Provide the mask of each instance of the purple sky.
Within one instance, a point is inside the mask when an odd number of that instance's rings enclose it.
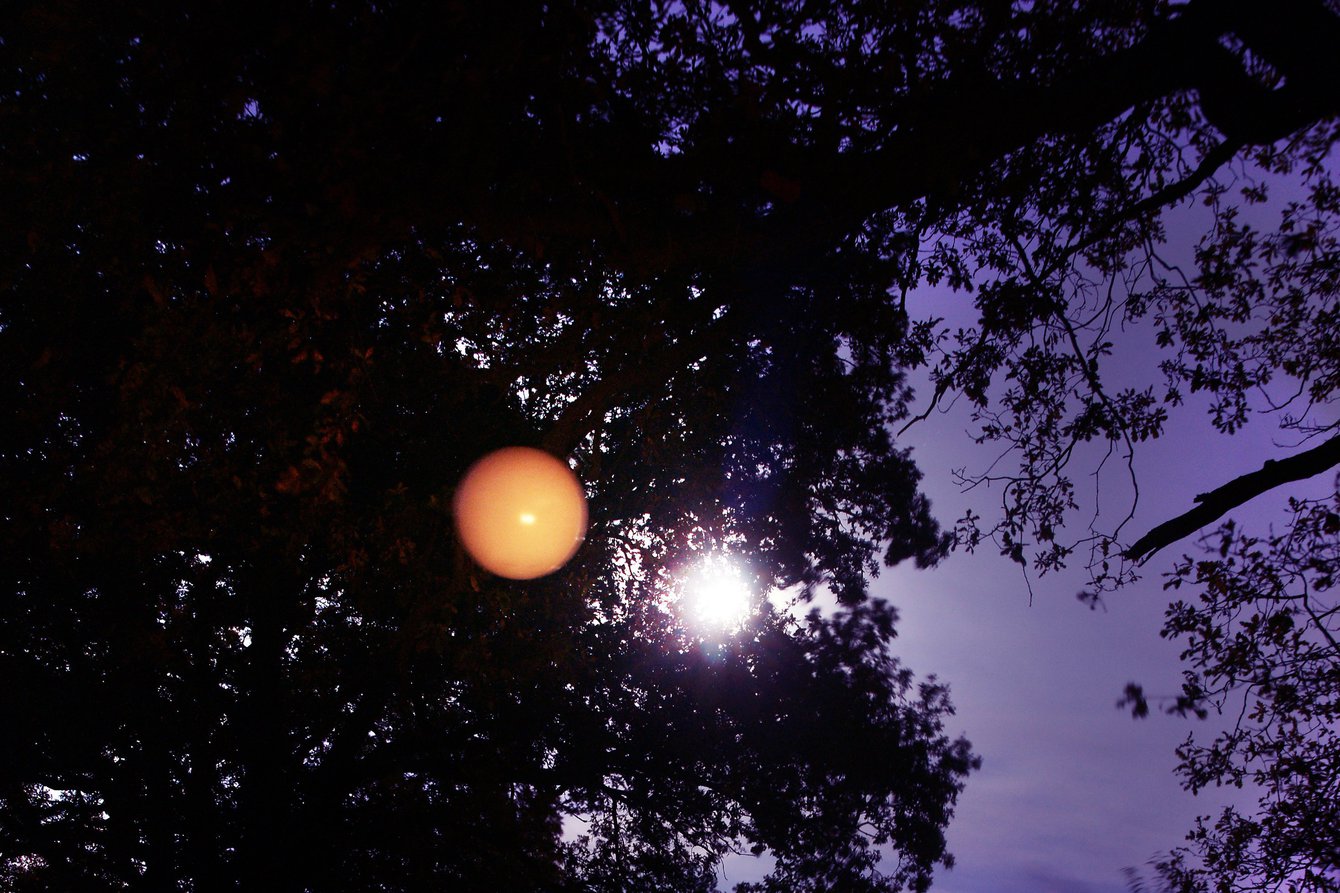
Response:
[[[1150,694],[1175,693],[1180,687],[1179,645],[1159,638],[1167,598],[1160,578],[1193,543],[1183,542],[1153,557],[1140,582],[1106,598],[1106,610],[1091,611],[1074,597],[1087,581],[1083,567],[1033,580],[1033,603],[1019,569],[988,547],[973,555],[956,553],[937,569],[921,572],[908,565],[884,572],[871,591],[898,606],[902,619],[895,651],[920,677],[933,673],[950,684],[958,715],[947,731],[966,734],[985,763],[970,779],[947,837],[958,866],[938,874],[934,889],[946,893],[1118,893],[1125,890],[1122,867],[1144,868],[1151,857],[1181,843],[1197,815],[1215,813],[1233,798],[1249,807],[1254,799],[1239,791],[1208,791],[1195,798],[1179,788],[1174,750],[1189,732],[1212,734],[1216,719],[1199,722],[1156,714],[1138,722],[1114,706],[1127,682],[1139,681]],[[1191,507],[1194,496],[1283,453],[1271,438],[1279,434],[1270,419],[1259,419],[1231,438],[1214,432],[1201,408],[1189,402],[1174,417],[1164,440],[1140,445],[1136,468],[1143,494],[1130,532],[1135,535]],[[969,505],[988,518],[996,492],[961,493],[950,475],[954,467],[982,468],[995,453],[971,442],[966,406],[921,422],[903,438],[915,448],[937,516],[948,525]],[[1259,531],[1280,520],[1288,492],[1278,491],[1261,497],[1233,516]],[[747,855],[727,862],[723,887],[758,877],[762,866]],[[1117,492],[1118,470],[1108,464],[1103,511],[1125,513],[1125,494]],[[1297,494],[1326,492],[1329,479],[1291,490]],[[1152,353],[1124,358],[1144,365],[1156,376]]]
[[[1074,597],[1087,583],[1083,567],[1033,581],[1033,604],[1019,570],[989,548],[975,555],[957,554],[930,573],[907,567],[885,572],[872,591],[899,606],[902,620],[898,652],[918,674],[934,673],[951,684],[959,726],[985,760],[982,770],[970,779],[948,838],[959,865],[939,878],[935,889],[949,893],[1116,893],[1124,890],[1122,867],[1143,868],[1151,857],[1181,843],[1197,814],[1215,814],[1227,803],[1255,804],[1249,792],[1230,790],[1187,794],[1174,774],[1176,746],[1191,732],[1212,737],[1217,718],[1201,722],[1156,714],[1139,722],[1114,706],[1127,681],[1140,681],[1151,694],[1173,694],[1181,688],[1180,644],[1158,637],[1169,598],[1161,579],[1183,553],[1198,553],[1193,541],[1183,541],[1153,556],[1140,582],[1105,598],[1106,610],[1091,611]],[[1234,436],[1219,435],[1210,424],[1202,402],[1189,400],[1172,417],[1164,438],[1137,447],[1136,470],[1142,494],[1127,539],[1192,507],[1194,496],[1288,453],[1295,438],[1279,431],[1272,416],[1259,416]],[[961,493],[950,475],[954,467],[982,468],[996,453],[971,442],[967,407],[959,406],[908,431],[939,519],[948,523],[970,505],[988,519],[998,492]],[[1265,494],[1231,515],[1258,534],[1283,520],[1288,495],[1325,495],[1331,479],[1325,476]],[[1157,355],[1145,332],[1130,333],[1117,355],[1122,376],[1158,384]],[[1120,485],[1124,470],[1110,463],[1102,479],[1104,516],[1125,512],[1129,498]],[[1093,509],[1081,494],[1081,521]]]
[[[959,725],[985,760],[982,770],[970,778],[948,836],[959,865],[939,876],[934,889],[948,893],[1115,893],[1126,890],[1122,867],[1145,869],[1150,858],[1180,844],[1198,814],[1215,814],[1230,801],[1254,808],[1251,791],[1211,790],[1194,797],[1179,787],[1174,749],[1190,732],[1207,741],[1223,721],[1213,715],[1204,723],[1155,713],[1139,722],[1114,706],[1127,682],[1139,681],[1151,695],[1176,693],[1181,685],[1180,644],[1158,638],[1170,595],[1162,590],[1163,577],[1182,554],[1199,554],[1194,540],[1184,540],[1155,555],[1144,567],[1142,581],[1106,597],[1106,610],[1091,611],[1074,597],[1086,584],[1082,556],[1070,572],[1033,580],[1033,604],[1018,569],[989,548],[975,555],[957,554],[931,573],[904,567],[885,573],[872,590],[901,608],[899,655],[919,674],[933,673],[950,683]],[[1220,435],[1209,422],[1204,400],[1190,394],[1185,405],[1172,409],[1164,438],[1137,446],[1135,467],[1141,494],[1134,519],[1123,533],[1126,541],[1191,508],[1196,495],[1298,450],[1296,433],[1280,431],[1276,417],[1260,412],[1235,436]],[[950,475],[953,468],[983,469],[997,453],[972,443],[968,407],[959,405],[912,428],[902,441],[913,446],[938,518],[949,524],[970,506],[990,521],[999,512],[999,492],[961,493]],[[1104,373],[1108,387],[1162,385],[1150,325],[1112,335],[1117,349]],[[1284,520],[1288,496],[1325,496],[1333,488],[1330,474],[1262,495],[1230,516],[1257,535]],[[1170,256],[1189,267],[1190,248],[1210,221],[1204,208],[1192,204],[1167,213]],[[1120,518],[1130,505],[1121,463],[1110,462],[1101,480],[1103,517]],[[943,294],[923,297],[920,312],[971,325],[971,296]],[[1271,204],[1245,210],[1244,217],[1263,229],[1275,229],[1280,202],[1299,196],[1298,186],[1273,178]],[[1081,509],[1075,520],[1082,525],[1095,506],[1093,486],[1083,489],[1086,467],[1075,466]]]
[[[1180,844],[1198,815],[1215,814],[1230,801],[1254,807],[1250,791],[1211,790],[1194,797],[1179,787],[1174,749],[1191,732],[1208,741],[1221,720],[1194,721],[1155,713],[1140,722],[1115,706],[1127,681],[1141,682],[1152,696],[1180,690],[1179,644],[1158,637],[1169,595],[1162,590],[1162,577],[1182,554],[1199,551],[1188,539],[1155,555],[1144,568],[1142,581],[1106,597],[1106,610],[1091,611],[1074,597],[1087,582],[1082,555],[1068,572],[1032,580],[1033,600],[1018,568],[988,546],[975,555],[957,553],[932,572],[903,567],[884,572],[871,591],[898,606],[902,620],[895,652],[920,676],[932,674],[949,683],[958,713],[947,732],[966,734],[985,763],[970,779],[947,837],[957,868],[938,873],[934,889],[943,893],[1125,893],[1124,866],[1146,871],[1149,859]],[[1163,439],[1138,445],[1135,466],[1141,493],[1135,517],[1123,535],[1127,541],[1193,506],[1194,496],[1294,451],[1297,438],[1264,413],[1232,437],[1217,433],[1195,395],[1173,411]],[[972,443],[968,406],[957,405],[914,426],[900,441],[913,447],[936,517],[949,526],[970,506],[989,523],[999,510],[999,491],[959,492],[952,469],[984,470],[997,451]],[[1114,335],[1118,350],[1105,372],[1107,385],[1161,385],[1150,326]],[[1284,520],[1287,496],[1323,496],[1331,490],[1329,474],[1260,496],[1230,516],[1258,535]],[[973,324],[971,295],[921,294],[911,313],[947,317],[951,326]],[[1101,479],[1103,518],[1122,516],[1130,505],[1124,466],[1111,460]],[[1185,256],[1207,219],[1194,205],[1169,214],[1175,253]],[[747,856],[727,861],[723,888],[760,876],[762,864]],[[1094,509],[1093,487],[1079,494],[1081,526]],[[1250,212],[1261,227],[1275,227],[1274,211],[1261,207]],[[1073,477],[1081,489],[1092,466],[1075,465]]]
[[[959,723],[985,761],[982,770],[971,778],[948,837],[959,867],[941,875],[935,889],[955,893],[1071,893],[1123,891],[1122,867],[1141,866],[1156,853],[1178,844],[1198,813],[1216,812],[1226,800],[1209,793],[1195,799],[1182,791],[1174,774],[1174,748],[1194,726],[1206,732],[1212,725],[1159,715],[1139,722],[1114,707],[1127,681],[1140,681],[1152,693],[1173,693],[1181,687],[1177,645],[1158,638],[1167,599],[1159,579],[1182,551],[1174,547],[1152,559],[1141,582],[1105,599],[1107,611],[1092,611],[1074,598],[1086,581],[1082,569],[1033,581],[1033,605],[1018,570],[997,554],[957,555],[932,573],[900,568],[881,577],[874,590],[899,606],[902,618],[899,652],[917,673],[935,673],[951,684]],[[1193,496],[1259,464],[1269,448],[1246,433],[1236,438],[1221,438],[1198,418],[1186,417],[1169,438],[1138,453],[1143,494],[1134,529],[1140,531],[1191,506]],[[968,503],[949,479],[954,466],[980,467],[985,456],[962,433],[966,418],[938,417],[917,441],[937,448],[918,450],[927,475],[927,487],[944,519]],[[985,494],[971,494],[979,512]]]

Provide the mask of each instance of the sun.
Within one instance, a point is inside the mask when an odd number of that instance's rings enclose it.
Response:
[[[683,598],[687,616],[698,624],[716,630],[727,630],[739,627],[754,610],[754,599],[752,589],[738,566],[728,559],[718,556],[703,560],[689,575],[685,582]]]

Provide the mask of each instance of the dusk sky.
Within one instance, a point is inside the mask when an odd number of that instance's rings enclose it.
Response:
[[[956,554],[930,573],[904,566],[886,574],[873,589],[899,606],[902,615],[901,654],[918,674],[933,673],[950,682],[961,728],[983,757],[983,768],[970,779],[948,836],[959,865],[939,876],[936,888],[951,893],[1116,893],[1127,890],[1122,868],[1135,868],[1148,877],[1148,860],[1181,844],[1198,815],[1216,816],[1225,805],[1241,804],[1249,814],[1257,801],[1251,790],[1211,789],[1192,797],[1175,775],[1175,749],[1193,731],[1202,743],[1237,717],[1214,715],[1202,722],[1158,713],[1137,721],[1115,706],[1127,682],[1139,682],[1150,695],[1172,696],[1181,689],[1180,642],[1159,638],[1166,608],[1174,596],[1163,590],[1164,576],[1184,554],[1201,555],[1193,536],[1156,553],[1144,564],[1141,581],[1105,597],[1103,609],[1091,610],[1075,596],[1088,585],[1083,556],[1077,554],[1067,573],[1032,579],[1033,599],[1018,569],[988,546],[974,555]],[[1259,408],[1247,427],[1230,436],[1214,430],[1203,395],[1190,394],[1182,407],[1172,408],[1163,438],[1137,445],[1134,464],[1140,498],[1123,537],[1127,542],[1193,506],[1196,496],[1303,448],[1296,432],[1280,430],[1278,416]],[[982,470],[998,453],[972,443],[969,407],[964,402],[909,429],[906,442],[914,447],[939,519],[950,524],[969,507],[989,518],[999,510],[999,489],[962,493],[952,477],[953,469]],[[1124,464],[1114,455],[1097,479],[1090,476],[1100,454],[1096,448],[1074,466],[1081,526],[1097,509],[1101,529],[1129,511],[1131,494]],[[1147,321],[1113,336],[1114,354],[1104,372],[1109,385],[1161,388],[1160,351]],[[1332,474],[1322,475],[1265,493],[1228,516],[1257,536],[1284,525],[1288,497],[1323,497],[1332,491]],[[1166,213],[1168,259],[1191,268],[1191,249],[1209,222],[1203,207],[1187,203]],[[1272,201],[1244,212],[1244,219],[1267,231],[1277,227],[1280,205],[1302,194],[1292,182],[1271,178]],[[970,297],[943,293],[923,296],[920,311],[969,325]]]
[[[1075,597],[1090,586],[1081,553],[1064,574],[1026,578],[988,542],[975,554],[955,552],[937,568],[923,572],[908,564],[883,572],[871,592],[897,605],[902,619],[895,652],[920,677],[932,674],[949,684],[958,715],[948,731],[966,735],[984,761],[970,778],[947,836],[956,868],[938,873],[934,888],[945,893],[1126,893],[1125,867],[1149,876],[1148,861],[1183,843],[1198,814],[1216,816],[1225,805],[1240,804],[1250,813],[1256,798],[1249,790],[1211,789],[1194,796],[1180,788],[1175,750],[1191,732],[1204,742],[1234,718],[1214,715],[1203,721],[1158,713],[1137,721],[1116,705],[1127,682],[1139,682],[1151,696],[1174,695],[1181,687],[1180,643],[1159,638],[1166,608],[1174,596],[1163,591],[1163,578],[1181,556],[1201,551],[1192,538],[1158,552],[1144,565],[1141,581],[1107,596],[1094,611]],[[1246,428],[1229,437],[1214,430],[1202,395],[1193,395],[1172,412],[1163,438],[1138,445],[1134,465],[1141,493],[1134,516],[1123,532],[1128,541],[1193,506],[1195,496],[1296,450],[1297,434],[1279,431],[1275,416],[1259,411]],[[900,441],[913,449],[937,518],[948,527],[969,508],[990,521],[999,510],[1000,489],[961,490],[953,471],[981,472],[998,454],[998,447],[974,444],[970,406],[962,399],[912,426]],[[1100,528],[1129,511],[1131,494],[1124,463],[1111,458],[1097,481],[1091,476],[1101,452],[1095,447],[1073,467],[1080,505],[1073,522],[1081,527],[1097,507]],[[1163,383],[1157,364],[1162,357],[1147,323],[1117,334],[1107,381],[1142,387]],[[1323,497],[1332,489],[1329,474],[1266,493],[1229,516],[1259,536],[1285,520],[1288,497]],[[908,303],[913,316],[942,316],[949,328],[974,325],[972,295],[927,289]],[[1199,208],[1184,206],[1169,213],[1170,253],[1184,263],[1206,217]],[[747,855],[725,865],[723,888],[762,875]],[[1259,227],[1274,227],[1276,203],[1250,214]],[[932,389],[921,377],[913,410],[919,413]],[[1292,194],[1276,179],[1276,202]]]
[[[1033,580],[1033,601],[1016,567],[992,551],[955,555],[933,572],[900,568],[883,576],[875,591],[898,604],[903,618],[900,653],[917,673],[935,673],[951,684],[960,727],[983,757],[983,768],[970,780],[948,837],[959,866],[941,875],[935,888],[953,893],[1024,893],[1114,893],[1125,889],[1121,872],[1179,844],[1197,814],[1216,814],[1228,794],[1208,791],[1195,799],[1179,788],[1174,750],[1190,730],[1205,735],[1216,719],[1201,722],[1155,714],[1141,721],[1114,707],[1126,682],[1141,681],[1151,693],[1174,694],[1180,687],[1179,645],[1158,638],[1167,598],[1160,577],[1191,544],[1181,544],[1152,558],[1140,583],[1105,598],[1106,610],[1092,611],[1074,597],[1086,582],[1083,569]],[[1234,438],[1218,437],[1202,418],[1188,418],[1162,442],[1141,452],[1142,500],[1136,518],[1138,530],[1185,510],[1194,495],[1257,465],[1268,452],[1267,425]],[[964,414],[956,412],[929,421],[918,437],[929,490],[946,519],[969,503],[950,480],[950,469],[984,459],[962,435]],[[1273,505],[1269,494],[1240,519],[1264,523]]]
[[[1145,871],[1147,860],[1180,844],[1198,815],[1215,814],[1227,803],[1255,803],[1246,791],[1211,790],[1194,797],[1180,788],[1174,751],[1190,731],[1208,739],[1221,719],[1193,720],[1153,713],[1140,721],[1115,706],[1127,682],[1141,682],[1152,695],[1174,694],[1180,687],[1179,644],[1158,637],[1170,595],[1162,591],[1162,576],[1183,553],[1197,554],[1194,543],[1184,542],[1153,556],[1140,583],[1105,597],[1105,609],[1091,610],[1074,597],[1088,581],[1081,563],[1067,573],[1032,579],[1033,601],[1019,569],[987,546],[973,555],[954,553],[938,568],[924,572],[907,565],[883,572],[872,592],[898,606],[902,620],[895,652],[920,676],[934,674],[950,685],[958,717],[948,731],[967,735],[984,764],[970,778],[947,836],[958,865],[938,874],[934,889],[951,893],[1123,893],[1125,866]],[[1140,532],[1183,511],[1203,492],[1280,454],[1270,418],[1260,418],[1232,438],[1216,433],[1199,407],[1190,404],[1177,414],[1164,440],[1143,444],[1136,458],[1142,497],[1131,529]],[[986,513],[999,492],[961,493],[951,474],[953,468],[980,468],[993,454],[964,435],[970,424],[966,406],[930,417],[909,432],[938,518],[949,524],[968,507]],[[1232,517],[1260,532],[1282,519],[1286,492],[1266,494]],[[759,876],[755,860],[745,855],[726,864],[723,887]],[[1104,513],[1125,509],[1111,464],[1104,478],[1113,492]],[[1323,495],[1330,481],[1318,478],[1292,489],[1295,495]]]

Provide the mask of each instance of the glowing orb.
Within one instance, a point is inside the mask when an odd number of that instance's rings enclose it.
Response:
[[[517,580],[533,579],[556,571],[572,557],[582,541],[587,523],[587,509],[582,486],[566,464],[546,452],[526,447],[509,447],[495,451],[476,462],[464,475],[454,498],[455,523],[463,546],[476,562],[496,575]]]

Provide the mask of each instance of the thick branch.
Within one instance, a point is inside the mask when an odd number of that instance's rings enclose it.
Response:
[[[1155,527],[1138,540],[1124,553],[1127,558],[1142,562],[1159,550],[1206,526],[1233,509],[1279,485],[1312,477],[1340,464],[1340,434],[1312,449],[1281,460],[1268,460],[1261,469],[1241,476],[1209,492],[1196,497],[1197,506],[1181,515]]]
[[[1210,122],[1225,135],[1227,145],[1268,144],[1340,111],[1340,92],[1330,87],[1339,76],[1340,19],[1317,0],[1270,3],[1254,0],[1196,0],[1153,22],[1140,42],[1095,57],[1077,56],[1060,72],[1045,78],[1030,70],[999,79],[971,67],[949,75],[939,84],[890,101],[878,111],[890,134],[877,149],[838,153],[825,143],[805,145],[757,123],[744,105],[712,109],[714,137],[687,146],[682,154],[663,157],[627,136],[647,127],[636,104],[615,107],[613,122],[586,131],[581,156],[558,161],[542,153],[525,158],[534,180],[548,185],[544,196],[495,190],[481,176],[475,188],[417,170],[408,173],[423,204],[419,219],[472,220],[483,236],[522,245],[599,244],[607,262],[642,279],[712,269],[767,271],[779,282],[798,276],[875,213],[927,198],[956,203],[992,163],[1047,136],[1090,133],[1135,108],[1178,93],[1194,92]],[[1306,30],[1307,60],[1289,60],[1287,83],[1270,90],[1248,74],[1240,57],[1221,44],[1224,35],[1234,34],[1272,61],[1286,50],[1285,36]],[[776,202],[759,183],[779,170],[797,189],[793,198]],[[1206,176],[1231,153],[1227,148],[1211,153],[1197,176]],[[755,215],[740,214],[751,194],[759,204]],[[719,135],[731,132],[748,136],[732,142]],[[440,180],[451,192],[430,188]],[[1175,192],[1153,198],[1175,201]]]
[[[1204,177],[1234,154],[1228,147],[1274,142],[1318,119],[1340,112],[1340,95],[1331,90],[1333,69],[1319,61],[1279,90],[1267,90],[1244,72],[1241,60],[1220,44],[1220,37],[1236,23],[1215,14],[1216,2],[1191,4],[1189,13],[1158,24],[1142,42],[1082,64],[1046,83],[1024,74],[1015,80],[994,81],[973,73],[952,77],[933,93],[884,110],[898,129],[879,150],[837,156],[780,144],[765,152],[755,143],[737,150],[752,158],[784,159],[802,189],[800,198],[741,231],[736,215],[715,220],[711,212],[669,221],[652,209],[650,219],[637,219],[629,228],[633,244],[666,265],[727,251],[737,265],[742,257],[781,270],[806,261],[814,244],[831,244],[872,213],[929,196],[953,196],[997,159],[1048,134],[1084,133],[1116,119],[1134,106],[1185,90],[1196,90],[1213,124],[1226,134],[1225,148],[1211,153],[1197,176]],[[1296,0],[1277,15],[1312,27],[1311,42],[1328,47],[1327,61],[1340,43],[1340,28],[1333,14],[1313,10],[1312,0]],[[751,161],[720,150],[714,160],[720,168],[747,177]],[[1160,197],[1170,202],[1179,197],[1174,193]]]

